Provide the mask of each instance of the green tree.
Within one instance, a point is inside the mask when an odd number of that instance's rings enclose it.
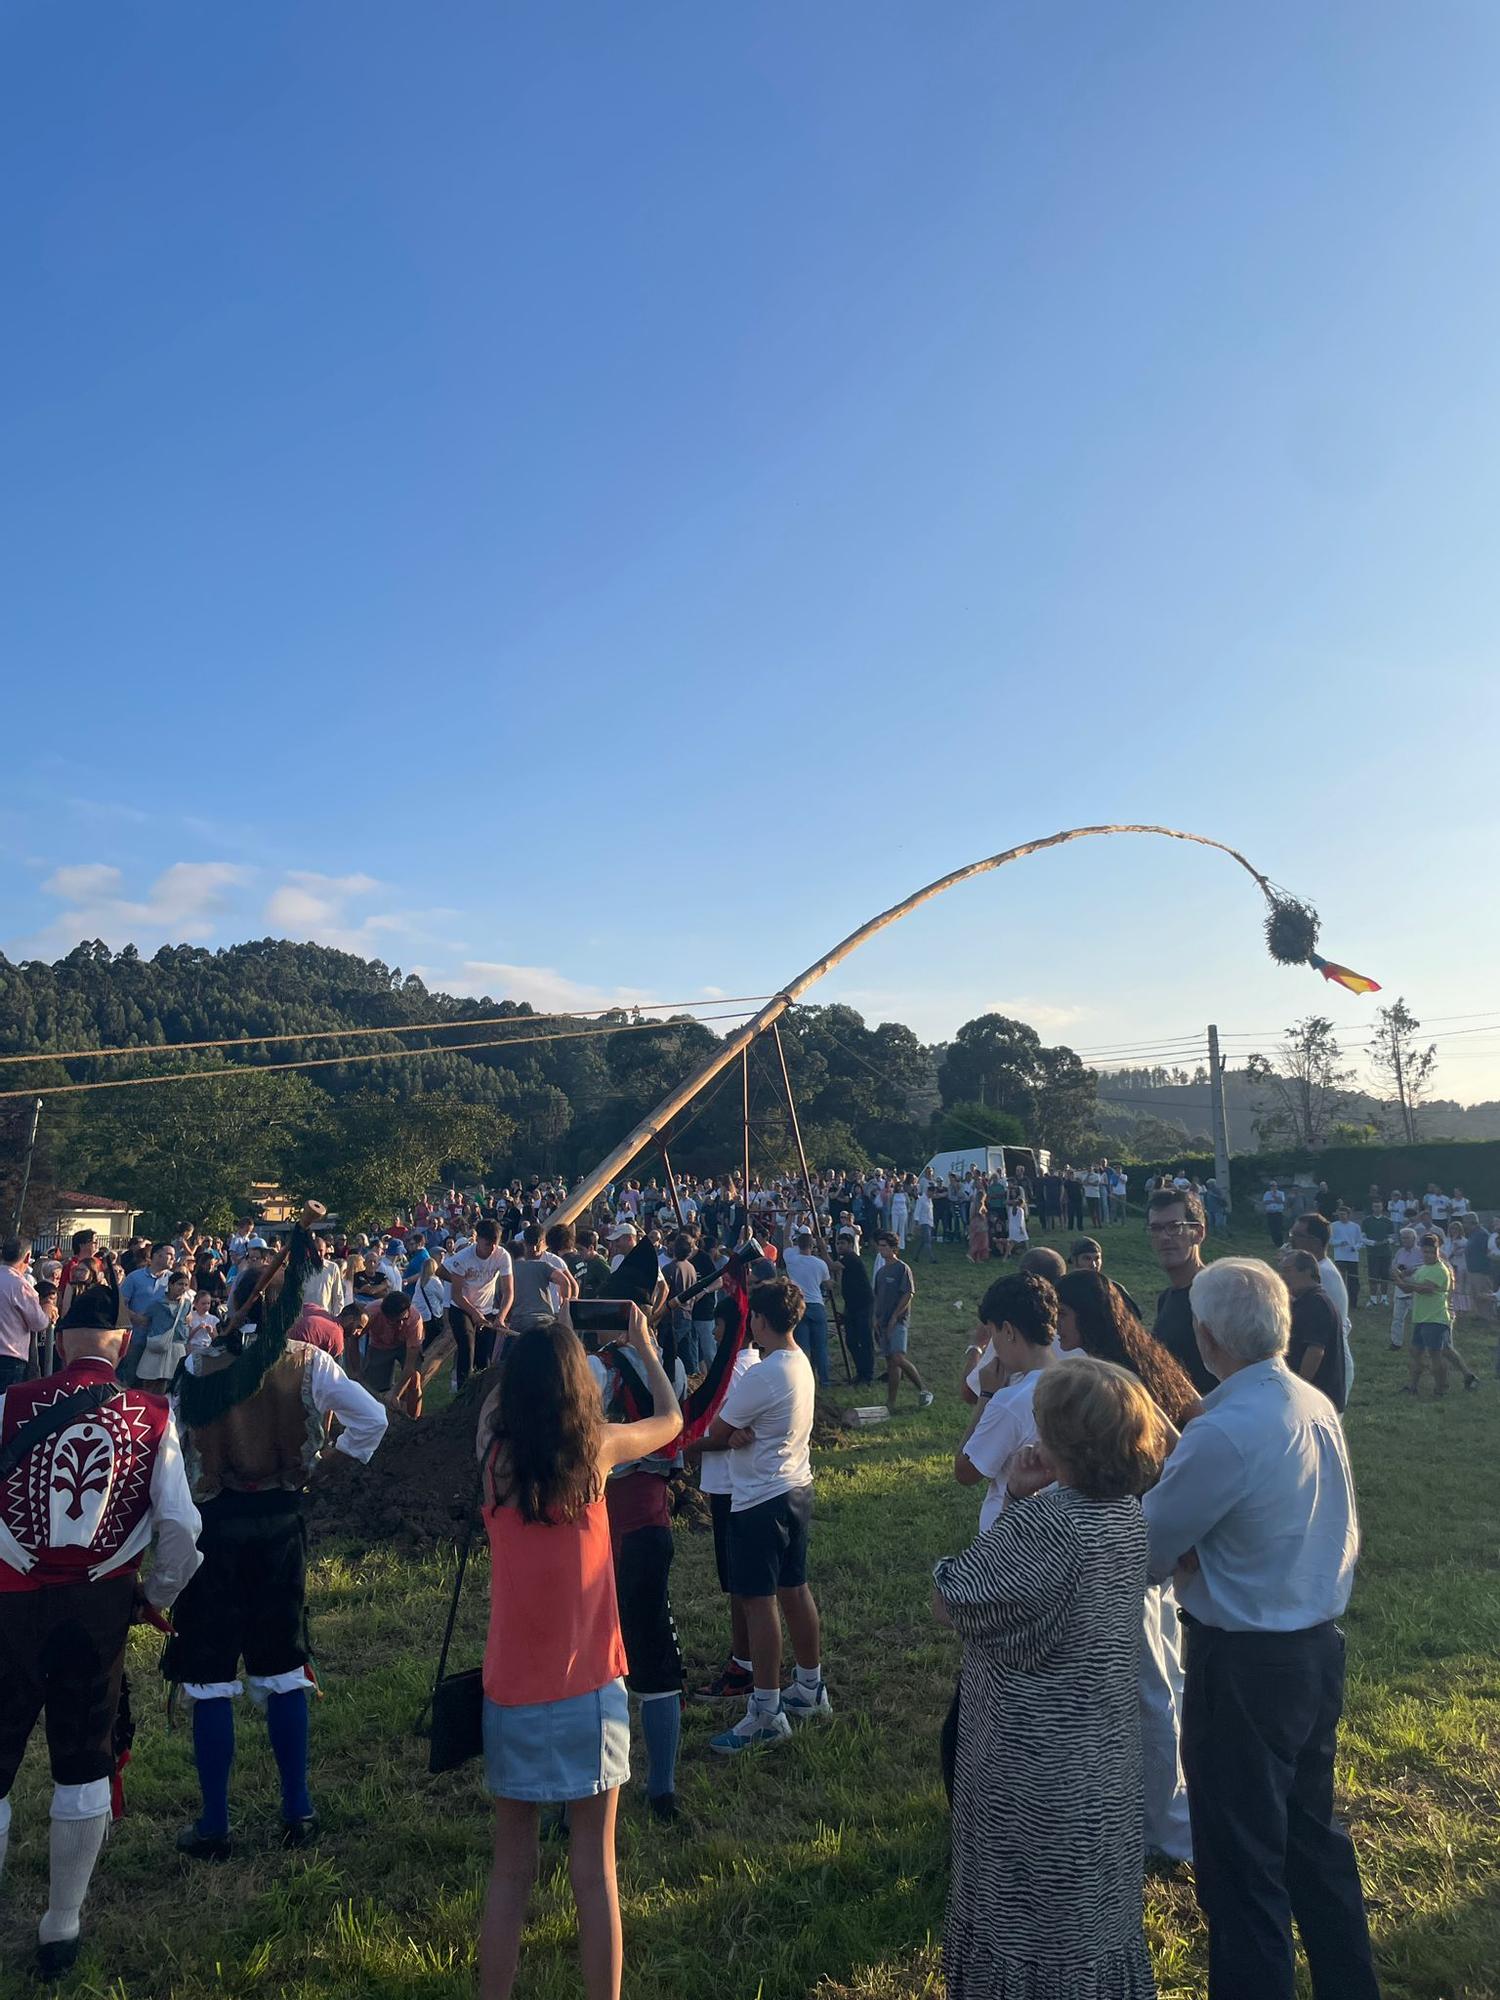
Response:
[[[961,1102],[946,1107],[937,1113],[930,1129],[928,1144],[930,1153],[957,1151],[979,1146],[1025,1145],[1028,1137],[1019,1119],[1012,1113],[996,1110],[976,1102]]]
[[[448,1094],[397,1102],[368,1093],[358,1093],[336,1104],[325,1128],[315,1135],[300,1163],[303,1187],[324,1201],[348,1228],[386,1226],[397,1211],[409,1207],[430,1185],[477,1170],[499,1150],[514,1127],[508,1116],[484,1105],[470,1104]]]
[[[1418,1112],[1429,1096],[1437,1059],[1433,1042],[1423,1048],[1416,1039],[1420,1023],[1400,997],[1391,1004],[1378,1009],[1368,1057],[1379,1091],[1394,1098],[1393,1137],[1414,1145],[1418,1138]]]
[[[1286,1141],[1296,1148],[1315,1150],[1326,1143],[1331,1129],[1349,1105],[1353,1071],[1345,1065],[1331,1020],[1314,1014],[1288,1027],[1271,1059],[1258,1053],[1248,1059],[1245,1073],[1260,1099],[1254,1128],[1262,1141]]]
[[[64,1171],[91,1191],[125,1199],[142,1208],[146,1228],[159,1232],[183,1221],[198,1222],[225,1201],[242,1213],[254,1182],[281,1182],[314,1135],[325,1127],[331,1107],[324,1094],[300,1075],[206,1068],[189,1080],[99,1093],[100,1111],[74,1128]]]

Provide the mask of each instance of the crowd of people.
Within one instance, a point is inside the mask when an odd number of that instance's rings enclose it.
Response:
[[[637,1704],[649,1812],[673,1824],[685,1672],[670,1601],[673,1499],[691,1481],[707,1500],[724,1609],[725,1661],[692,1694],[744,1708],[711,1742],[722,1758],[769,1750],[833,1712],[810,1573],[814,1411],[836,1331],[855,1387],[883,1378],[889,1413],[906,1383],[923,1409],[936,1395],[911,1349],[918,1272],[940,1243],[1007,1266],[986,1289],[956,1392],[953,1477],[979,1501],[973,1544],[934,1567],[933,1613],[963,1641],[963,1670],[941,1734],[954,1837],[945,1962],[949,1996],[1154,1994],[1141,1922],[1143,1868],[1191,1865],[1209,1930],[1212,2000],[1291,2000],[1294,1913],[1320,2000],[1377,1992],[1353,1847],[1332,1817],[1332,1771],[1358,1525],[1340,1418],[1354,1384],[1351,1312],[1384,1303],[1441,1394],[1453,1350],[1451,1309],[1490,1294],[1500,1248],[1463,1201],[1376,1194],[1329,1217],[1272,1184],[1261,1203],[1278,1261],[1205,1259],[1210,1191],[1179,1175],[1147,1190],[1145,1228],[1164,1280],[1150,1315],[1107,1274],[1104,1232],[1125,1214],[1107,1161],[1081,1175],[927,1174],[620,1182],[575,1223],[548,1223],[568,1191],[555,1180],[421,1200],[382,1233],[338,1232],[313,1204],[290,1230],[178,1231],[115,1250],[80,1232],[66,1258],[0,1246],[0,1863],[10,1834],[9,1794],[28,1735],[45,1712],[53,1776],[50,1900],[38,1933],[42,1970],[56,1976],[77,1956],[83,1898],[109,1819],[126,1633],[135,1618],[172,1624],[162,1669],[190,1698],[201,1810],[177,1841],[189,1861],[228,1857],[236,1699],[249,1685],[281,1776],[281,1840],[302,1847],[319,1833],[309,1782],[305,1495],[317,1469],[370,1459],[398,1412],[415,1419],[435,1378],[484,1376],[476,1439],[492,1582],[481,1749],[497,1817],[479,1966],[486,2000],[512,1991],[543,1809],[565,1810],[587,1992],[618,1995],[622,1952],[613,1837]],[[1030,1241],[1031,1215],[1075,1232],[1062,1249]]]

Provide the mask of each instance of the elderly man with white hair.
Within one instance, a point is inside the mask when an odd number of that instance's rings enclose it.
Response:
[[[1345,1675],[1344,1636],[1337,1623],[1350,1595],[1359,1540],[1353,1483],[1340,1420],[1327,1398],[1285,1366],[1291,1307],[1282,1279],[1259,1260],[1226,1258],[1206,1266],[1192,1281],[1190,1301],[1199,1351],[1218,1384],[1182,1434],[1155,1489],[1144,1497],[1154,1579],[1175,1575],[1186,1643],[1182,1752],[1192,1827],[1197,1895],[1209,1926],[1209,2000],[1294,2000],[1294,1917],[1318,2000],[1378,2000],[1361,1882],[1350,1836],[1333,1820],[1333,1770]]]

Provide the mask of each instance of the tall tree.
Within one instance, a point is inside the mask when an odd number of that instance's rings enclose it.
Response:
[[[1322,1146],[1350,1102],[1353,1070],[1345,1065],[1331,1020],[1313,1014],[1287,1028],[1271,1058],[1258,1053],[1249,1058],[1245,1071],[1260,1100],[1254,1127],[1262,1140],[1285,1140],[1300,1149],[1315,1150]]]
[[[1430,1094],[1431,1081],[1436,1068],[1435,1043],[1421,1048],[1416,1038],[1420,1023],[1399,996],[1391,1005],[1379,1007],[1370,1048],[1370,1064],[1380,1096],[1394,1099],[1396,1136],[1414,1144],[1418,1136],[1418,1112]]]

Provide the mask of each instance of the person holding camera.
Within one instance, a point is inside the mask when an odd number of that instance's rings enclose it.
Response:
[[[483,1675],[485,1774],[495,1804],[494,1855],[480,1934],[480,1990],[483,2000],[508,2000],[514,1984],[525,1917],[536,1872],[539,1807],[563,1799],[569,1806],[569,1869],[577,1908],[584,1987],[589,2000],[618,2000],[622,1971],[622,1939],[615,1869],[615,1823],[619,1788],[629,1776],[629,1712],[624,1680],[627,1664],[616,1591],[606,1486],[612,1472],[670,1446],[682,1426],[680,1407],[641,1311],[627,1304],[623,1340],[651,1402],[651,1415],[620,1423],[605,1422],[596,1379],[567,1311],[512,1338],[501,1380],[481,1411],[478,1438],[493,1589]]]

